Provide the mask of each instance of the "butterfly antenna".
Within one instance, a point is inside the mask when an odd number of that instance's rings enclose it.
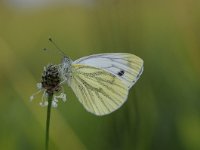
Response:
[[[59,52],[61,55],[66,56],[65,54],[57,45],[52,39],[52,38],[47,39],[52,43]]]

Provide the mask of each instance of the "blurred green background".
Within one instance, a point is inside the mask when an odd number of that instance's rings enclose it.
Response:
[[[50,35],[66,54],[74,60],[90,54],[110,52],[126,52],[135,54],[143,59],[145,68],[140,80],[130,91],[128,101],[117,111],[107,116],[98,117],[86,112],[75,96],[71,89],[67,87],[65,89],[68,99],[66,103],[60,102],[58,108],[52,110],[50,133],[50,150],[57,150],[171,150],[200,150],[200,39],[200,0],[170,0],[166,1],[158,0],[64,0],[53,1],[37,0],[0,0],[0,7],[0,150],[40,150],[44,149],[46,109],[37,105],[41,100],[41,94],[31,103],[28,98],[36,91],[36,83],[40,81],[41,73],[45,65],[49,63],[60,63],[61,56],[52,49],[56,49],[47,41]],[[49,48],[47,52],[41,51],[44,47]]]

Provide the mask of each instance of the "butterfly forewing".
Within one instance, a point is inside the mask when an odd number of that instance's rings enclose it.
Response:
[[[128,93],[128,86],[116,76],[113,74],[100,68],[98,68],[91,66],[79,64],[72,64],[71,68],[71,72],[70,85],[79,100],[88,111],[94,114],[99,115],[105,115],[110,113],[117,109],[126,101]]]
[[[128,88],[131,88],[136,82],[139,78],[143,71],[143,60],[135,55],[126,53],[107,53],[103,54],[97,54],[84,57],[81,58],[73,62],[73,64],[83,64],[92,66],[98,68],[100,68],[111,73],[119,78],[123,83],[127,85]]]

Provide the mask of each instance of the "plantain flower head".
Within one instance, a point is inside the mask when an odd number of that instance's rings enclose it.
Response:
[[[52,94],[53,96],[52,107],[57,107],[58,103],[57,105],[59,99],[63,100],[65,103],[66,99],[66,94],[60,91],[63,91],[62,86],[61,86],[63,82],[61,81],[61,77],[59,69],[59,65],[56,65],[50,64],[46,66],[45,66],[42,74],[41,81],[40,83],[37,83],[37,87],[39,91],[34,94],[31,96],[30,97],[31,102],[35,97],[35,95],[43,91],[42,101],[40,103],[41,106],[46,106],[48,105],[48,101],[47,98],[48,94]],[[57,95],[58,94],[60,95]]]

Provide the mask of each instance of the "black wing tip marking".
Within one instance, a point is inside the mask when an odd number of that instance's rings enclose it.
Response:
[[[117,73],[119,76],[123,76],[125,72],[123,71],[125,70],[121,70]]]

